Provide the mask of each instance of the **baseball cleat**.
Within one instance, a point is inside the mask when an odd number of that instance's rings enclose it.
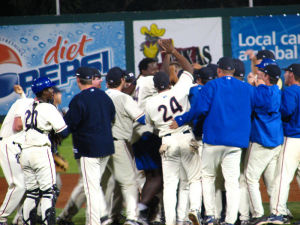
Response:
[[[262,216],[260,217],[253,217],[250,221],[250,225],[260,225],[268,223],[268,217]]]
[[[57,217],[56,222],[57,225],[73,225],[75,224],[71,221],[66,220],[59,217]]]
[[[284,224],[285,220],[284,222],[284,218],[283,215],[277,215],[271,214],[268,218],[267,223],[274,224],[279,224],[277,225]]]
[[[240,225],[251,225],[250,220],[241,220],[240,223]]]
[[[123,225],[139,225],[139,223],[137,221],[133,220],[127,219],[124,223]]]
[[[100,218],[100,221],[101,225],[108,225],[112,224],[113,220],[112,222],[112,218],[111,220],[108,216],[104,216]]]
[[[201,225],[201,214],[199,210],[191,210],[188,214],[188,218],[191,220],[193,225]]]
[[[206,216],[204,220],[204,224],[207,225],[215,225],[216,224],[216,220],[214,216]]]

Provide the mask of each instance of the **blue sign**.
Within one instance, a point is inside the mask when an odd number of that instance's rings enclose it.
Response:
[[[231,36],[232,56],[241,60],[245,63],[246,75],[251,71],[251,63],[249,59],[245,54],[248,49],[252,49],[256,52],[259,50],[266,49],[271,50],[274,54],[277,62],[280,68],[284,68],[293,63],[300,63],[298,58],[300,54],[300,16],[294,15],[281,15],[275,16],[269,15],[271,16],[262,16],[232,17],[231,20]]]
[[[13,102],[19,97],[13,90],[14,84],[20,84],[29,98],[34,96],[31,90],[31,85],[34,79],[42,76],[46,76],[53,81],[62,92],[62,103],[60,107],[67,107],[73,96],[79,92],[74,75],[77,68],[81,66],[91,66],[99,69],[102,74],[106,74],[111,67],[118,66],[124,69],[126,65],[125,42],[125,33],[124,22],[120,21],[114,22],[103,22],[81,23],[29,25],[0,26],[0,115],[5,115]]]

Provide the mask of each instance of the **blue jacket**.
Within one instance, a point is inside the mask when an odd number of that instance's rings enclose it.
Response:
[[[193,120],[193,132],[196,137],[202,137],[203,131],[203,126],[204,118],[205,118],[203,115]],[[191,107],[191,108],[195,107],[196,101],[197,103],[198,96],[200,92],[201,88],[202,90],[203,85],[198,85],[191,88],[190,87],[189,100]]]
[[[84,90],[75,96],[74,96],[69,105],[69,110],[64,118],[69,129],[73,136],[73,141],[74,149],[78,150],[79,156],[92,157],[102,157],[110,155],[114,153],[114,149],[111,125],[115,116],[115,108],[113,103],[109,96],[103,91],[94,87]]]
[[[188,113],[190,115],[179,116],[175,118],[178,125],[182,125],[183,116],[191,120],[190,121],[201,115],[206,116],[203,127],[203,142],[214,145],[219,145],[232,146],[244,148],[248,147],[250,137],[251,125],[251,114],[254,107],[254,88],[250,85],[239,80],[231,76],[224,76],[224,77],[213,80],[207,83],[201,90],[198,96],[197,103]]]
[[[283,130],[282,126],[280,110],[281,100],[281,92],[277,85],[269,86],[263,85],[259,85],[255,90],[255,108],[253,114],[253,119],[252,124],[251,135],[250,140],[259,144],[265,147],[275,147],[283,143]]]
[[[289,87],[286,87],[282,93],[282,102],[280,110],[281,112],[283,122],[284,136],[298,138],[300,138],[300,86],[298,85],[293,85]]]

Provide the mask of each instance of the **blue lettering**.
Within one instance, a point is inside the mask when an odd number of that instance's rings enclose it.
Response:
[[[57,73],[58,66],[57,64],[53,64],[55,65],[51,65],[46,67],[39,68],[40,77],[46,76],[47,77],[57,85],[59,84],[58,71]],[[51,74],[51,71],[55,71],[53,72]],[[57,78],[58,79],[53,79],[53,78]]]
[[[66,84],[68,82],[68,78],[70,77],[74,77],[75,73],[75,72],[80,65],[79,60],[75,59],[76,60],[64,62],[60,64],[61,74],[61,84]]]
[[[36,70],[32,70],[30,71],[24,72],[19,74],[20,85],[21,85],[24,90],[26,90],[26,89],[31,87],[31,85],[33,82],[33,80],[39,77],[38,71]]]

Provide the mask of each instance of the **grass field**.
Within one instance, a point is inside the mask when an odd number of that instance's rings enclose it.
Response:
[[[295,222],[300,220],[300,203],[298,202],[291,202],[287,204],[289,205],[288,206],[294,216],[294,218],[291,222],[291,224]],[[77,215],[73,218],[73,223],[74,221],[75,225],[84,225],[85,223],[85,209],[81,209]],[[269,215],[269,204],[265,203],[267,204],[264,204],[265,211],[265,215]],[[61,209],[57,209],[56,212],[56,213],[58,216],[61,211]],[[14,216],[14,215],[12,215],[9,217],[9,221],[10,223]]]

